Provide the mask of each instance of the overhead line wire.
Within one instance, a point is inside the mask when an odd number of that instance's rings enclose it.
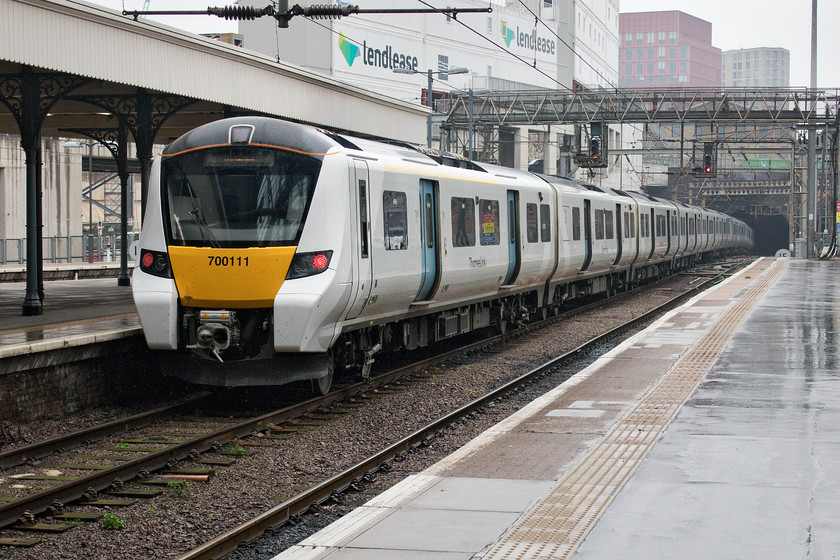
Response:
[[[452,18],[456,22],[467,29],[490,43],[518,60],[530,68],[531,68],[569,92],[573,92],[573,90],[559,81],[554,77],[545,72],[518,55],[517,55],[508,49],[499,45],[482,33],[456,18]],[[439,9],[424,0],[419,0],[417,1],[432,9]]]
[[[570,52],[592,69],[596,74],[617,90],[622,89],[619,85],[614,84],[580,54],[574,50],[572,46],[567,43],[549,26],[522,1],[524,0],[518,0],[521,5],[534,17],[536,21],[540,23],[565,46],[570,50]]]

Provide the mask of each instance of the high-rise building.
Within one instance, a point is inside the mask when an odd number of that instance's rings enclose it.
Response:
[[[722,86],[727,87],[743,87],[747,88],[778,87],[790,87],[790,54],[788,50],[783,48],[772,48],[758,47],[752,48],[723,51],[722,56]]]
[[[631,89],[648,88],[696,88],[721,86],[721,50],[711,45],[712,31],[711,23],[680,11],[621,13],[619,20],[620,43],[619,50],[619,67],[620,85]]]

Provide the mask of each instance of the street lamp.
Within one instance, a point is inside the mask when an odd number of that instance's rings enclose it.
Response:
[[[427,76],[427,105],[434,112],[432,89],[433,85],[433,75],[465,74],[471,72],[466,67],[455,67],[444,71],[436,71],[429,68],[425,73]],[[400,67],[393,70],[394,73],[407,74],[424,74],[424,72],[408,67]],[[427,118],[427,147],[431,148],[432,138],[432,118],[430,114]]]

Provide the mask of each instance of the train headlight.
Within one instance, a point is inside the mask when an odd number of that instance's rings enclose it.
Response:
[[[319,251],[321,252],[301,253],[296,253],[290,265],[286,279],[293,279],[311,276],[326,271],[329,265],[333,251]]]
[[[169,262],[167,253],[163,252],[142,249],[140,256],[140,267],[142,271],[152,275],[164,278],[171,278],[171,268]]]

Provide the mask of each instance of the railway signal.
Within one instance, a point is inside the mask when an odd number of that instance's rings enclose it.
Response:
[[[588,152],[579,151],[575,156],[575,163],[581,167],[594,168],[603,168],[607,167],[607,159],[608,143],[605,138],[603,132],[607,130],[606,126],[601,123],[591,123],[588,138]],[[580,141],[577,146],[581,146]]]
[[[716,177],[716,146],[715,142],[703,142],[703,149],[702,166],[698,168],[695,168],[695,175],[699,177]]]

